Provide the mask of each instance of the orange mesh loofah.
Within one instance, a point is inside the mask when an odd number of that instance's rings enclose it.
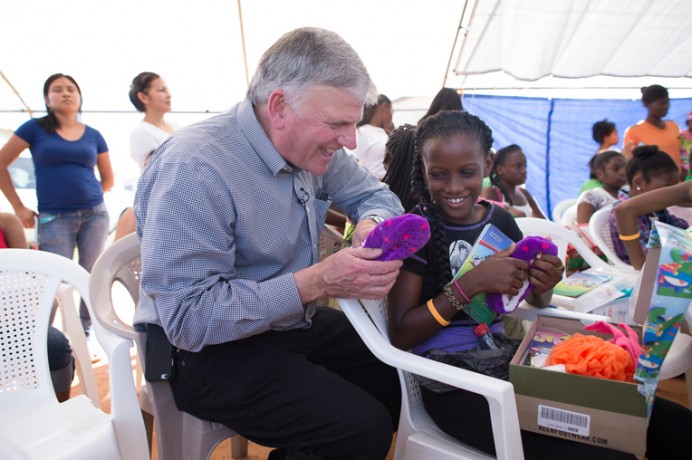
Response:
[[[629,382],[633,380],[635,365],[629,353],[619,346],[604,340],[600,337],[576,333],[558,344],[553,348],[547,360],[547,365],[564,364],[568,373]]]

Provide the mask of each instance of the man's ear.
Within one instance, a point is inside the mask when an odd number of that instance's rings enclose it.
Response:
[[[268,117],[275,129],[282,129],[285,127],[286,119],[290,110],[292,110],[286,99],[283,89],[276,89],[271,92],[268,98],[266,109]]]

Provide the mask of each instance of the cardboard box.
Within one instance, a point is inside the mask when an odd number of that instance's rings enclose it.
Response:
[[[569,333],[579,333],[600,336],[606,340],[611,337],[589,331],[584,331],[582,323],[578,320],[548,317],[539,315],[524,339],[510,364],[510,381],[514,386],[519,417],[520,427],[525,430],[644,456],[646,448],[646,432],[648,425],[646,398],[638,392],[637,383],[629,383],[570,374],[530,367],[522,362],[537,329],[557,329]],[[640,335],[641,329],[634,328]]]

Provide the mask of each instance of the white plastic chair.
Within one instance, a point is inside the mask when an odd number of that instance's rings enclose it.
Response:
[[[185,460],[208,459],[218,444],[226,438],[232,438],[232,458],[244,458],[247,454],[247,440],[224,425],[200,419],[177,409],[169,382],[148,382],[141,387],[140,400],[142,410],[153,415],[157,438],[158,459],[163,460]],[[140,243],[134,232],[115,242],[104,251],[96,262],[92,270],[90,290],[94,307],[94,317],[103,326],[118,335],[135,341],[141,362],[144,364],[145,336],[135,331],[130,323],[122,320],[117,314],[113,304],[112,287],[116,281],[124,285],[136,303],[139,298],[139,285],[141,265],[140,254]]]
[[[574,204],[566,209],[562,214],[560,222],[563,226],[575,225],[577,219],[578,205]]]
[[[52,253],[25,249],[5,249],[0,252],[0,291],[3,301],[0,319],[0,348],[2,352],[0,367],[0,436],[4,438],[9,456],[36,459],[110,459],[137,460],[149,458],[145,431],[140,412],[130,364],[131,341],[115,335],[95,322],[92,329],[96,339],[107,354],[109,366],[109,383],[111,399],[111,413],[107,414],[95,407],[85,395],[79,395],[58,404],[51,381],[47,353],[47,332],[53,301],[61,283],[68,283],[74,287],[94,316],[89,294],[89,273],[72,260]]]
[[[601,250],[607,258],[609,263],[617,267],[633,269],[633,267],[620,259],[613,249],[612,236],[610,231],[609,218],[612,206],[607,206],[596,211],[591,217],[589,221],[589,230],[593,241]]]
[[[320,256],[321,260],[343,248],[345,244],[343,239],[343,235],[334,227],[330,225],[325,225],[321,234],[320,241]]]
[[[560,201],[554,207],[551,215],[552,221],[559,223],[563,222],[562,221],[562,217],[565,211],[572,206],[576,204],[578,198],[571,198]]]
[[[443,432],[431,419],[424,408],[419,387],[414,374],[423,376],[485,396],[489,405],[496,450],[498,459],[520,460],[524,458],[513,386],[508,382],[431,360],[396,348],[390,344],[388,337],[386,300],[339,299],[340,306],[370,351],[383,362],[398,369],[402,390],[402,405],[394,456],[394,460],[408,460],[431,459],[439,460],[458,459],[490,459],[494,457],[462,443]],[[607,320],[604,316],[585,314],[550,308],[541,310],[524,304],[513,315],[525,320],[534,320],[538,313],[567,318],[575,318],[588,322]]]
[[[62,325],[61,329],[69,341],[71,347],[77,373],[82,391],[91,401],[96,408],[100,408],[100,400],[91,361],[91,354],[88,348],[86,337],[83,327],[79,318],[77,304],[74,299],[75,289],[70,285],[64,284],[59,288],[57,296],[62,320]]]
[[[596,255],[582,240],[576,233],[557,223],[543,219],[531,218],[517,218],[516,222],[524,236],[541,236],[549,239],[558,246],[558,255],[563,262],[566,257],[568,246],[571,244],[582,257],[589,266],[596,269],[607,269],[609,265]]]
[[[419,388],[413,374],[423,375],[459,388],[481,394],[488,399],[498,459],[523,459],[517,410],[512,383],[427,359],[396,348],[389,343],[386,320],[386,300],[374,301],[354,299],[339,299],[340,306],[366,345],[376,357],[385,363],[398,369],[402,390],[402,405],[394,456],[394,460],[415,459],[490,459],[494,457],[462,443],[443,432],[429,417],[423,405]]]

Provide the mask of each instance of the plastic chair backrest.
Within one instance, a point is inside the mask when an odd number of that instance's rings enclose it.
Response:
[[[38,402],[57,403],[53,388],[48,364],[47,345],[47,333],[53,301],[63,280],[56,273],[58,265],[42,267],[45,272],[27,270],[20,266],[12,266],[7,262],[17,258],[19,250],[9,250],[3,249],[0,255],[0,288],[3,298],[0,320],[0,348],[7,357],[3,359],[0,377],[0,411],[8,406],[21,405],[25,403],[29,406]],[[81,273],[75,271],[75,280],[82,280]]]
[[[620,259],[613,249],[612,236],[610,229],[609,219],[612,208],[612,205],[600,209],[593,214],[589,221],[589,230],[593,241],[601,250],[606,257],[609,263],[617,267],[633,269],[632,266],[626,263]]]
[[[575,225],[577,219],[577,215],[578,205],[574,204],[566,209],[562,214],[561,221],[556,221],[564,226]]]
[[[217,444],[223,440],[238,435],[234,431],[223,425],[199,419],[190,414],[178,410],[170,386],[169,382],[148,382],[141,390],[147,394],[150,405],[142,408],[151,411],[156,426],[158,458],[164,460],[195,458],[209,458]],[[116,281],[123,284],[134,300],[138,301],[141,268],[140,243],[134,232],[115,242],[103,252],[93,267],[90,288],[97,320],[105,327],[119,335],[133,339],[137,345],[140,361],[144,364],[145,335],[136,331],[133,327],[118,316],[112,300],[112,286]],[[243,458],[247,452],[247,440],[239,436],[232,441],[233,458]]]
[[[430,360],[396,348],[389,343],[387,332],[387,318],[386,300],[339,299],[340,306],[368,348],[378,359],[398,369],[402,388],[402,407],[394,455],[395,460],[428,458],[443,459],[488,459],[493,457],[464,444],[443,432],[429,417],[423,405],[420,390],[414,374],[426,376],[451,385],[484,395],[489,403],[498,459],[523,459],[516,404],[512,384],[504,381]]]
[[[345,244],[343,240],[343,236],[333,226],[325,225],[320,237],[320,257],[322,261],[325,258],[344,247]]]
[[[146,436],[138,406],[128,354],[133,342],[116,336],[95,321],[93,329],[96,339],[106,352],[109,365],[109,386],[111,397],[111,414],[106,414],[90,404],[85,395],[78,395],[61,404],[57,400],[51,383],[47,353],[47,330],[54,299],[62,282],[76,289],[93,317],[94,313],[89,294],[90,275],[74,261],[52,253],[25,249],[4,249],[0,254],[0,290],[3,299],[2,312],[0,316],[0,346],[5,356],[0,364],[0,412],[9,419],[9,423],[19,427],[32,423],[31,430],[23,429],[14,435],[29,436],[33,442],[18,445],[30,456],[44,457],[47,451],[55,451],[56,458],[71,457],[142,459],[148,458]],[[101,445],[92,445],[95,439],[101,439]],[[13,429],[5,425],[0,431]]]
[[[553,209],[551,216],[552,221],[559,223],[563,222],[562,221],[562,217],[565,211],[572,206],[576,204],[577,198],[571,198],[560,201],[556,204]]]

